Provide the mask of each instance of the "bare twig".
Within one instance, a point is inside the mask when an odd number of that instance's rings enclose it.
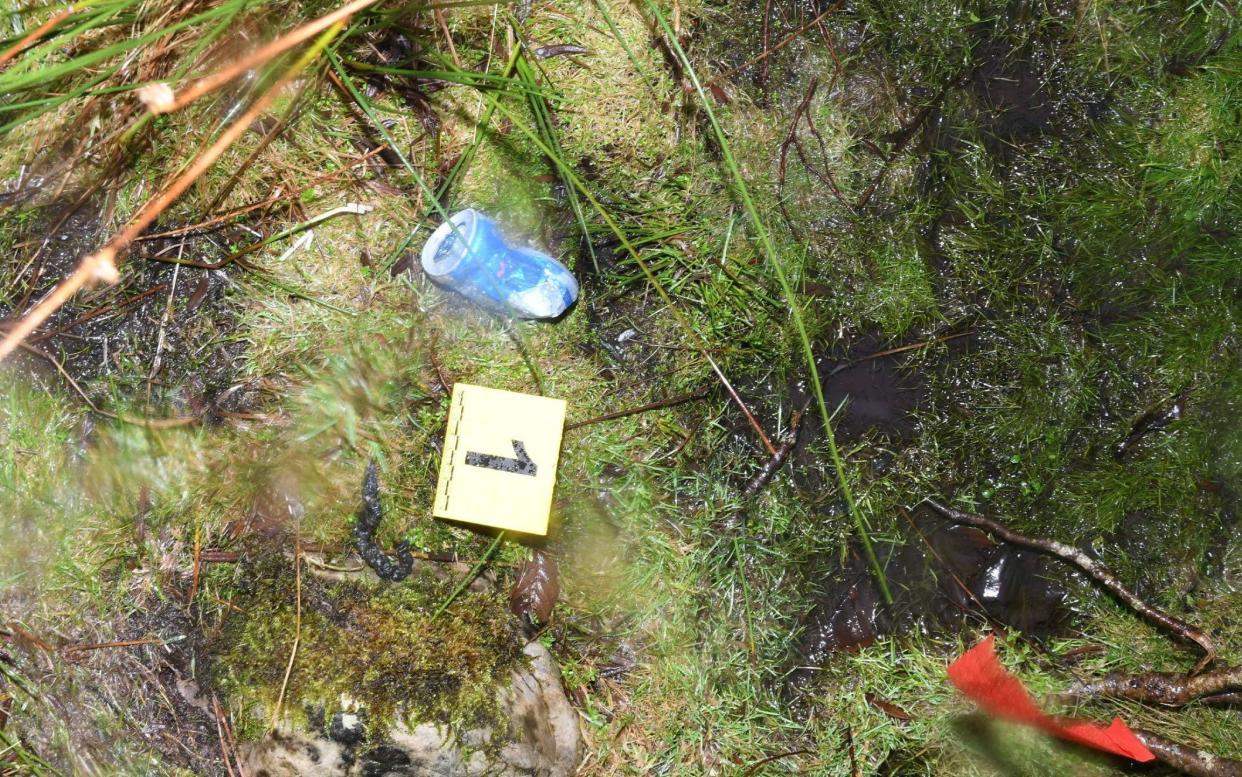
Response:
[[[783,465],[796,445],[803,415],[809,404],[809,400],[792,413],[788,428],[777,450],[747,484],[743,490],[743,496],[748,498],[754,496],[766,486]]]
[[[951,520],[980,528],[1010,543],[1027,547],[1052,555],[1074,565],[1143,617],[1182,638],[1198,645],[1205,654],[1191,671],[1191,675],[1197,674],[1215,658],[1217,651],[1211,639],[1204,631],[1146,603],[1127,587],[1106,567],[1077,548],[1052,540],[1029,537],[1018,533],[999,523],[986,517],[960,511],[927,498],[926,503],[937,512]]]
[[[612,412],[565,425],[566,431],[586,426],[665,408],[704,398],[709,394],[710,389],[705,387],[697,390],[640,406],[624,410]]]
[[[1145,703],[1173,706],[1182,706],[1196,700],[1223,695],[1227,692],[1242,689],[1242,666],[1233,666],[1192,676],[1176,673],[1152,672],[1132,675],[1111,673],[1098,680],[1076,682],[1060,697],[1073,699],[1107,697],[1128,699]]]
[[[1242,777],[1242,762],[1219,757],[1213,754],[1174,742],[1150,731],[1142,729],[1133,729],[1134,733],[1138,738],[1159,760],[1192,777]]]

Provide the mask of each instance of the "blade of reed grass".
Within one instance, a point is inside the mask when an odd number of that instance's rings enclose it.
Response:
[[[663,14],[652,0],[645,0],[646,6],[664,33],[665,40],[694,86],[719,146],[724,163],[734,183],[735,190],[742,203],[760,244],[782,290],[801,344],[814,395],[823,424],[825,436],[842,495],[848,506],[869,563],[886,601],[892,603],[892,596],[870,539],[868,527],[855,499],[835,437],[813,351],[798,300],[773,244],[770,235],[759,214],[732,151],[726,135],[712,110],[711,103],[693,67]]]

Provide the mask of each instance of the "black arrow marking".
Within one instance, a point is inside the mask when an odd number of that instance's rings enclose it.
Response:
[[[534,477],[537,473],[537,467],[526,451],[524,443],[518,440],[511,440],[512,446],[517,458],[510,458],[501,456],[468,451],[465,458],[465,465],[479,467]]]

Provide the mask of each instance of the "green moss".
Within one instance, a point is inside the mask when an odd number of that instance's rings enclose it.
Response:
[[[539,15],[530,33],[537,41],[577,43],[590,51],[584,58],[557,57],[542,62],[547,84],[555,90],[559,136],[566,158],[594,182],[630,202],[649,206],[664,174],[663,166],[676,149],[678,132],[676,113],[667,110],[674,89],[657,49],[650,44],[651,34],[636,6],[614,0],[580,0],[562,7],[559,15]]]
[[[508,682],[509,673],[521,660],[521,646],[503,602],[494,592],[467,592],[440,618],[432,614],[453,588],[454,580],[421,571],[399,585],[359,580],[326,581],[304,570],[302,577],[300,638],[281,709],[292,721],[308,724],[309,716],[345,710],[362,713],[370,737],[383,737],[394,721],[433,722],[457,731],[497,723],[496,688]],[[298,622],[296,583],[290,560],[268,556],[243,574],[240,590],[232,602],[241,612],[230,615],[214,644],[209,671],[212,682],[226,697],[246,737],[264,732],[283,683]]]

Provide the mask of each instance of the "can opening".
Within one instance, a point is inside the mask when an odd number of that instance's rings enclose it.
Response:
[[[475,231],[476,213],[473,209],[467,209],[454,214],[451,218],[436,229],[427,241],[421,253],[421,262],[425,272],[431,276],[441,276],[451,273],[467,255]]]

